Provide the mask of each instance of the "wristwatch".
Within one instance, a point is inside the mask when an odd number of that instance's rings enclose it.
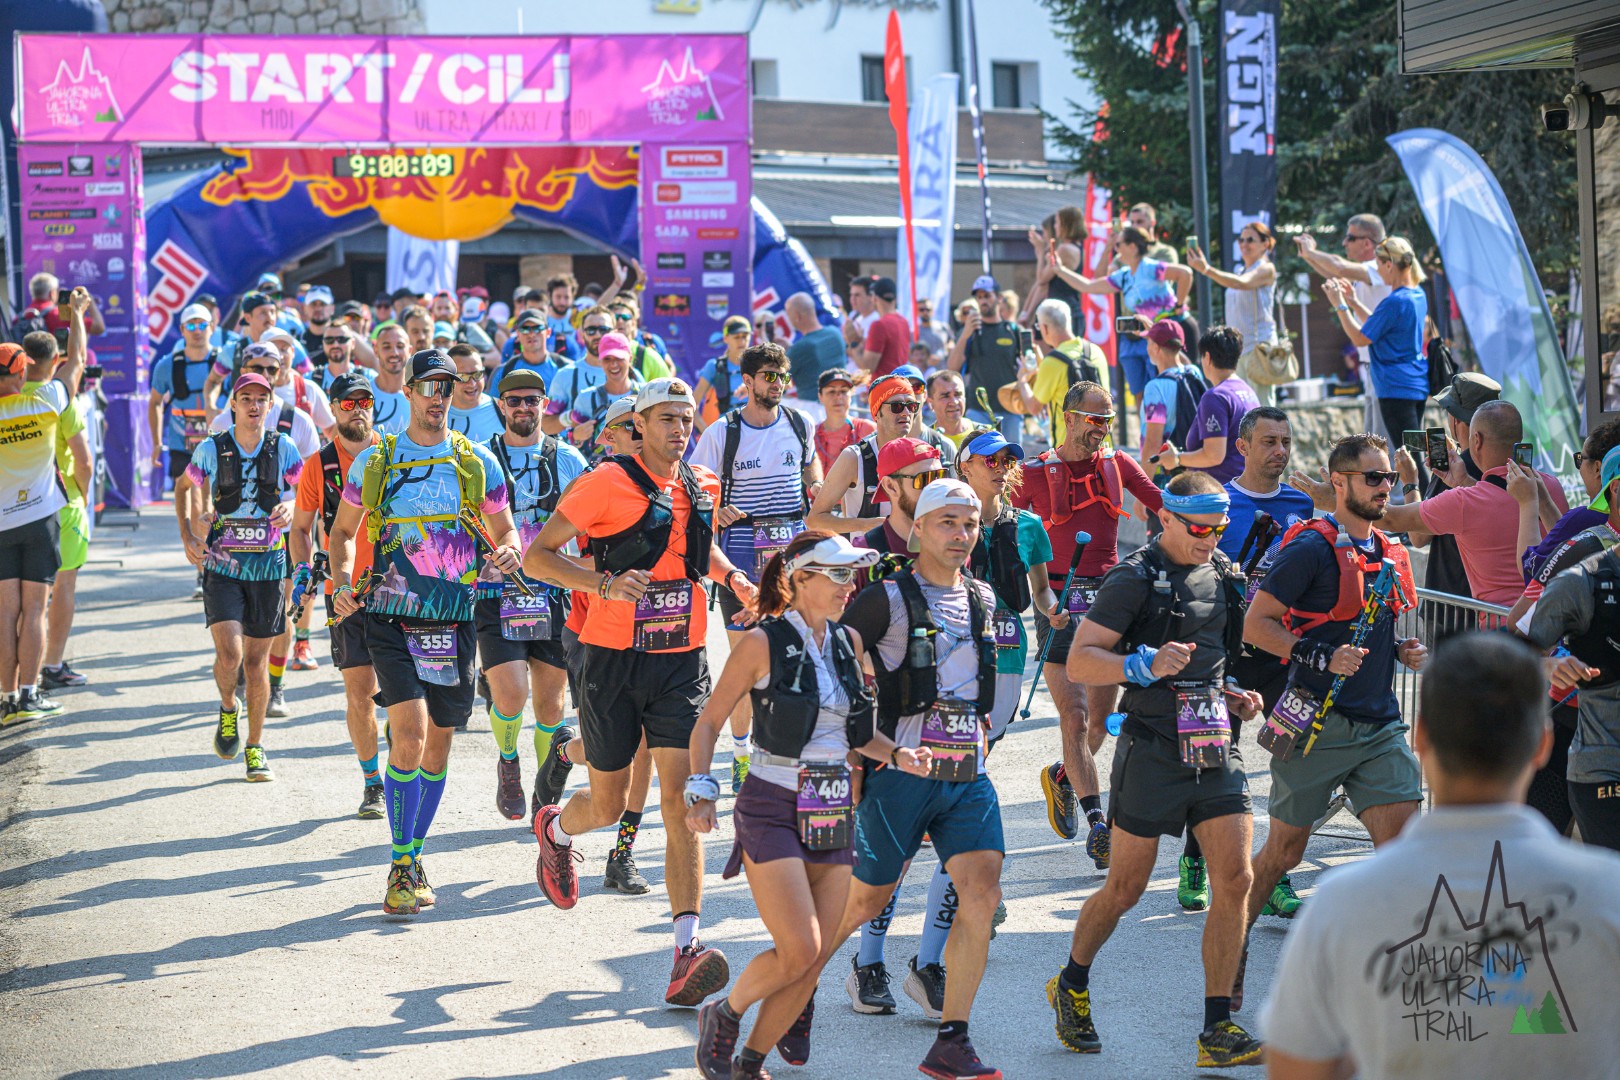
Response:
[[[1418,489],[1417,482],[1405,483],[1402,488],[1403,494],[1410,495]]]
[[[746,582],[748,579],[746,573],[737,568],[733,568],[725,577],[725,582],[728,588],[730,588],[730,583],[733,577],[737,575],[743,576]]]

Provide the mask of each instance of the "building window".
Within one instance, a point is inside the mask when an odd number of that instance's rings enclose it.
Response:
[[[1030,109],[1038,106],[1038,65],[1034,63],[992,61],[991,66],[991,107],[999,109]]]
[[[886,101],[883,56],[861,56],[862,101],[881,103]]]
[[[751,61],[751,75],[753,96],[757,98],[779,98],[778,63],[774,60],[756,59]]]

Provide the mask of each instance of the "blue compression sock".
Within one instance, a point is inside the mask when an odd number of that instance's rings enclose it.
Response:
[[[941,963],[948,938],[958,907],[957,893],[943,865],[938,865],[931,880],[925,906],[925,921],[918,949],[917,961],[918,967]]]
[[[899,882],[883,911],[862,928],[856,963],[863,966],[884,961],[884,946],[891,923],[898,895]]]
[[[384,774],[385,800],[387,805],[391,834],[393,860],[414,855],[413,831],[421,795],[420,769],[402,772],[389,764]]]
[[[413,830],[413,855],[420,857],[424,842],[434,818],[444,791],[447,772],[447,768],[437,774],[428,773],[425,769],[420,771],[420,799]]]

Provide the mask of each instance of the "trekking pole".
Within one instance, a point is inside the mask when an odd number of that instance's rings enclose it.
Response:
[[[1263,533],[1269,540],[1272,521],[1271,516],[1263,511],[1257,511],[1250,528],[1241,547],[1236,561],[1239,567],[1247,574],[1252,572],[1252,566],[1249,565],[1251,550],[1256,549],[1254,559],[1255,564],[1263,554],[1266,548],[1264,544],[1257,544]]]
[[[1353,625],[1350,646],[1359,648],[1366,639],[1377,618],[1379,611],[1387,602],[1384,598],[1385,591],[1399,587],[1395,579],[1393,562],[1386,558],[1360,613]],[[1314,717],[1302,755],[1307,757],[1323,727],[1323,720],[1348,677],[1342,674],[1336,676]]]
[[[461,521],[492,554],[498,547],[484,525],[472,511],[464,509],[459,516]],[[508,575],[523,594],[532,598],[535,594],[531,586],[525,581],[521,574]]]
[[[1088,532],[1082,530],[1075,534],[1076,544],[1059,599],[1057,610],[1062,611],[1067,609],[1072,582],[1083,553],[1092,538]],[[1033,698],[1038,688],[1051,643],[1058,630],[1049,627],[1049,632],[1046,636],[1039,653],[1037,669],[1026,703],[1020,714],[1022,718],[1029,719]]]

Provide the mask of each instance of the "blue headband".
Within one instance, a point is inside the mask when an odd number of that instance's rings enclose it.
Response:
[[[1166,492],[1162,497],[1164,508],[1173,512],[1188,514],[1205,514],[1226,513],[1230,504],[1230,498],[1225,490],[1212,493],[1208,492],[1190,495],[1177,495]]]

